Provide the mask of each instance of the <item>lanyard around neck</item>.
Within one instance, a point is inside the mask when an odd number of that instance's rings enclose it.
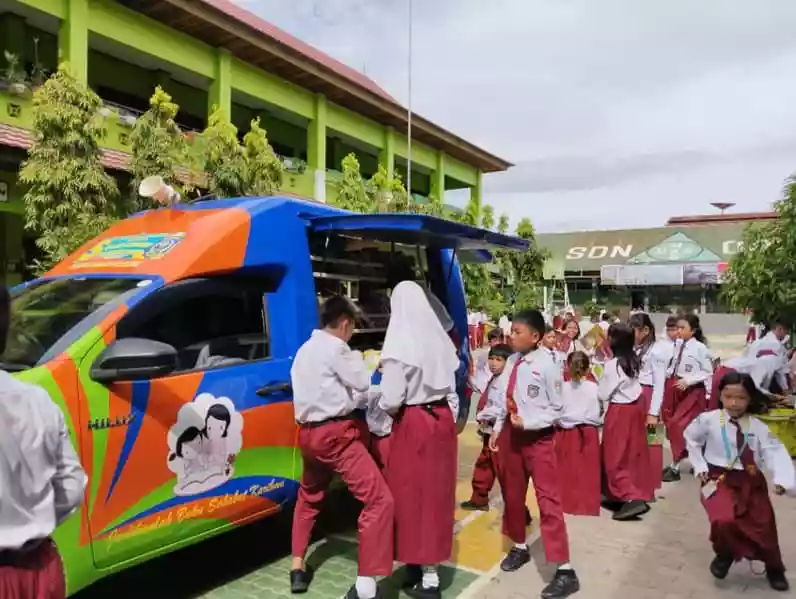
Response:
[[[744,416],[741,422],[739,420],[737,425],[742,429],[744,441],[741,448],[737,450],[737,455],[733,459],[731,448],[729,435],[727,429],[728,425],[725,412],[723,409],[720,413],[720,419],[722,438],[725,454],[728,462],[727,470],[731,470],[737,461],[740,459],[741,455],[748,445],[748,436],[749,422],[748,417]],[[746,423],[746,427],[741,426],[744,420]]]

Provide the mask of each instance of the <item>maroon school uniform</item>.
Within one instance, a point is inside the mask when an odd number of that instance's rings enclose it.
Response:
[[[65,583],[63,567],[57,548],[48,538],[39,542],[27,550],[13,553],[0,551],[0,599],[61,599],[65,597]]]

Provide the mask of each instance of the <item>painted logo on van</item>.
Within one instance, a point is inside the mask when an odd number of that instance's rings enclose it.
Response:
[[[173,489],[174,495],[187,496],[200,494],[220,486],[232,478],[234,474],[234,461],[242,446],[243,417],[236,410],[231,400],[226,397],[216,397],[208,393],[202,393],[179,410],[177,420],[168,433],[168,467],[176,476],[177,480]]]
[[[79,267],[86,267],[90,265],[106,265],[110,262],[123,264],[138,263],[145,261],[162,259],[184,239],[186,233],[171,233],[169,234],[148,234],[114,237],[103,240],[76,259],[75,265]]]

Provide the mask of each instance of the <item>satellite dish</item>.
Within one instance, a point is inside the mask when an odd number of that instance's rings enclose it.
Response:
[[[724,214],[725,210],[732,207],[736,205],[735,203],[727,202],[714,202],[710,204],[710,205],[717,209],[721,210],[721,213]]]
[[[139,184],[139,194],[143,197],[154,199],[160,203],[173,205],[179,201],[180,197],[178,193],[170,186],[165,183],[162,177],[155,175],[146,178]]]

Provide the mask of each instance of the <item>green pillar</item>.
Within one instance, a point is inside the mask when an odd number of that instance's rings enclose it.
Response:
[[[208,96],[208,115],[216,109],[221,109],[223,114],[227,120],[231,120],[232,98],[231,55],[229,51],[221,47],[217,51],[215,63],[215,76],[210,88]]]
[[[440,151],[437,154],[436,168],[431,175],[431,194],[435,195],[439,202],[444,203],[445,189],[445,156],[444,152]]]
[[[318,93],[315,98],[314,118],[309,122],[307,144],[308,167],[314,178],[314,200],[326,203],[326,167],[327,147],[326,143],[327,127],[327,102],[325,96]]]
[[[379,155],[379,164],[385,168],[389,179],[392,179],[395,175],[395,132],[393,127],[387,127],[384,132],[384,146]]]
[[[67,9],[65,17],[60,25],[58,38],[59,50],[59,62],[68,62],[72,73],[77,80],[88,85],[88,36],[89,0],[64,0]]]
[[[476,184],[471,188],[471,198],[476,204],[479,216],[480,217],[481,212],[481,208],[483,204],[483,172],[478,169],[477,174]]]

